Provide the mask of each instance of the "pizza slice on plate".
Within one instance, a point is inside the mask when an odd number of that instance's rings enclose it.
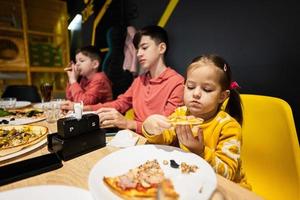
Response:
[[[9,154],[14,153],[24,148],[32,145],[44,139],[48,132],[48,128],[43,126],[31,125],[17,125],[15,126],[0,126],[0,156],[4,156]]]
[[[162,170],[157,160],[151,160],[153,161],[148,161],[141,165],[135,168],[131,169],[125,174],[113,177],[104,177],[103,180],[110,189],[114,193],[125,199],[156,199],[158,195],[162,195],[163,193],[164,199],[178,199],[179,195],[176,192],[172,183],[170,179],[166,179]]]

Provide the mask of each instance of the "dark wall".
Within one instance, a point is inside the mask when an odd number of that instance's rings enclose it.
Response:
[[[187,66],[192,59],[196,56],[205,53],[215,53],[221,55],[231,64],[233,72],[234,78],[241,86],[241,93],[251,93],[279,97],[287,101],[291,106],[293,111],[298,134],[299,136],[300,116],[300,87],[296,80],[298,77],[297,71],[298,65],[297,59],[300,58],[300,28],[299,24],[300,14],[300,7],[297,1],[286,0],[272,1],[268,0],[244,1],[230,0],[220,1],[188,0],[181,0],[178,4],[165,27],[169,34],[170,40],[170,49],[167,59],[167,63],[172,66],[183,75]],[[151,24],[157,24],[169,0],[124,0],[126,16],[126,23],[133,25],[138,28]],[[107,16],[103,19],[113,21]],[[102,40],[103,36],[99,35],[96,36]],[[116,3],[121,0],[113,0]],[[116,13],[119,9],[113,9]],[[100,30],[103,26],[99,26]]]
[[[271,2],[273,1],[259,1],[243,2],[230,0],[222,1],[202,1],[187,0],[180,1],[166,26],[171,38],[172,47],[170,50],[168,60],[180,73],[184,74],[186,67],[193,57],[205,53],[215,53],[224,57],[231,65],[233,70],[234,78],[241,86],[241,93],[250,93],[274,96],[279,97],[287,101],[291,106],[293,111],[296,124],[299,134],[300,116],[300,84],[297,83],[299,63],[297,61],[300,57],[300,28],[299,24],[300,14],[300,5],[296,2],[290,1]]]

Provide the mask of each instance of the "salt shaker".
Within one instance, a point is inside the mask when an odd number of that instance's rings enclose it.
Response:
[[[74,114],[76,119],[81,119],[82,118],[83,104],[81,103],[74,103]]]

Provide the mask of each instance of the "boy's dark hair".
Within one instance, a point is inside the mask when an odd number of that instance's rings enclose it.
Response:
[[[86,56],[92,59],[93,60],[98,60],[99,63],[98,70],[100,70],[101,62],[100,52],[99,49],[94,46],[90,45],[89,46],[85,46],[78,49],[77,48],[76,54],[81,53]]]
[[[141,40],[142,36],[149,36],[157,43],[155,44],[165,43],[166,45],[166,50],[165,54],[167,53],[168,47],[169,46],[168,35],[166,31],[166,30],[159,26],[155,25],[151,25],[143,28],[136,33],[133,39],[133,43],[136,49],[138,49],[138,46]]]
[[[242,125],[243,120],[243,116],[241,102],[240,96],[238,91],[235,89],[230,88],[231,82],[233,81],[232,78],[232,74],[231,69],[228,63],[221,57],[217,55],[212,54],[208,54],[206,55],[202,55],[197,57],[193,59],[191,65],[187,68],[187,73],[188,71],[197,67],[197,65],[192,65],[194,63],[198,62],[211,63],[222,71],[223,73],[221,74],[220,83],[221,86],[223,91],[226,90],[230,90],[230,95],[228,99],[228,101],[224,110],[228,113],[234,118]]]

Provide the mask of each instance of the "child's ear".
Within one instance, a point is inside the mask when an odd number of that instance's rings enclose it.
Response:
[[[97,69],[98,68],[100,64],[98,60],[92,60],[92,67],[93,69]]]
[[[230,94],[230,90],[224,90],[226,91],[222,91],[220,96],[219,103],[223,103],[229,96]]]
[[[163,42],[159,44],[159,50],[161,54],[164,54],[166,50],[167,46],[166,48],[166,43]]]

